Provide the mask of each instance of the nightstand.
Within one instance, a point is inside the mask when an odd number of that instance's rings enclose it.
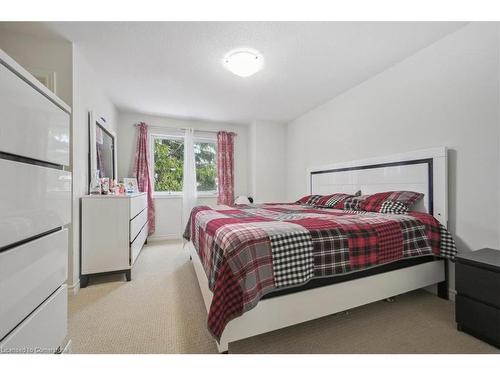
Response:
[[[456,299],[456,315],[457,329],[472,335],[495,346],[500,347],[500,250],[482,249],[477,251],[457,255],[455,272],[457,294]]]

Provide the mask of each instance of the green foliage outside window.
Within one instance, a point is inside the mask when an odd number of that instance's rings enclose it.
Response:
[[[154,187],[156,192],[182,192],[183,186],[183,171],[184,145],[182,139],[154,138]],[[197,142],[194,146],[197,181],[197,191],[201,192],[216,191],[217,185],[216,144],[208,142]]]
[[[164,192],[168,191],[175,192],[181,192],[183,187],[183,170],[184,148],[183,141],[170,139],[156,138],[154,140],[154,187],[155,191]]]
[[[197,191],[202,192],[213,191],[217,191],[217,182],[216,145],[213,143],[195,143],[194,147],[195,151],[195,158],[197,181]]]

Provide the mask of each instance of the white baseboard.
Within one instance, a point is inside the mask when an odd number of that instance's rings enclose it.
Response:
[[[183,236],[175,234],[170,234],[168,235],[152,235],[148,237],[148,241],[153,241],[153,242],[157,241],[172,240],[181,240]]]
[[[71,354],[72,352],[72,341],[70,338],[66,343],[66,344],[62,350],[61,348],[61,354]]]
[[[455,289],[451,289],[450,287],[449,292],[449,300],[454,301],[455,301],[455,298],[457,293]]]
[[[77,295],[80,289],[80,280],[77,281],[77,282],[72,285],[68,286],[68,294],[73,295],[73,296]]]
[[[423,289],[435,295],[437,295],[437,284],[436,284],[423,288]],[[448,293],[448,299],[451,301],[455,301],[455,297],[457,293],[455,289],[449,288]]]

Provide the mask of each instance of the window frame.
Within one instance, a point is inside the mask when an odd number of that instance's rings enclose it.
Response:
[[[158,139],[177,140],[181,140],[184,144],[184,135],[171,134],[151,133],[150,138],[149,148],[151,165],[150,166],[150,174],[152,183],[153,191],[153,197],[160,197],[164,198],[169,197],[175,198],[176,197],[183,197],[183,191],[156,191],[155,186],[154,173],[155,169],[154,148],[155,140]]]
[[[183,191],[176,192],[170,191],[155,191],[154,174],[155,167],[154,150],[154,143],[156,139],[181,140],[184,144],[185,138],[184,134],[170,132],[168,133],[150,133],[149,140],[150,164],[150,174],[153,187],[153,198],[181,198],[183,195]],[[216,136],[206,135],[201,130],[198,135],[196,131],[193,139],[193,143],[213,143],[217,151],[217,140]],[[218,195],[218,189],[211,191],[203,191],[197,192],[197,196],[201,198],[216,198]]]
[[[201,135],[196,135],[196,131],[195,130],[194,140],[193,138],[193,143],[212,143],[215,145],[216,155],[216,163],[217,163],[217,139],[215,135],[213,137],[209,136]],[[218,195],[218,190],[217,181],[216,184],[217,188],[215,190],[207,191],[197,191],[197,196],[200,197],[217,197]],[[218,168],[217,164],[216,165],[216,170],[217,172],[216,177],[216,181],[218,178]]]

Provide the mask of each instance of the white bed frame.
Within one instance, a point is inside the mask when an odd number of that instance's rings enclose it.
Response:
[[[407,292],[441,283],[446,280],[445,260],[436,260],[430,262],[330,285],[267,299],[261,300],[256,307],[228,323],[218,344],[218,352],[227,352],[229,343],[350,309]],[[442,224],[447,225],[447,149],[442,147],[388,156],[312,168],[306,172],[311,194],[325,194],[335,192],[354,192],[361,189],[363,194],[394,190],[407,190],[423,192],[426,198],[420,209],[432,213]],[[208,280],[193,244],[189,241],[188,247],[206,307],[208,313],[213,295],[208,286]]]

